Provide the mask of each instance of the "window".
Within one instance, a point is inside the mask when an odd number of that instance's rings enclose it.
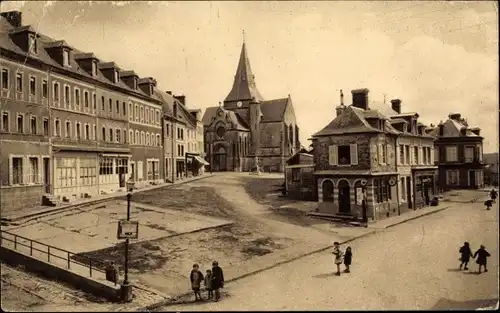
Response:
[[[19,133],[23,133],[24,131],[24,116],[22,114],[18,114],[17,119],[17,132]]]
[[[47,98],[48,96],[48,84],[47,80],[43,80],[42,83],[42,96],[43,98]]]
[[[184,156],[185,152],[184,154],[184,145],[181,145],[181,156]]]
[[[135,120],[138,121],[139,121],[139,107],[136,103],[135,108]]]
[[[53,97],[54,101],[59,101],[60,97],[59,92],[59,83],[55,82],[53,86]]]
[[[341,145],[343,146],[338,146],[338,164],[341,165],[350,165],[351,163],[351,159],[350,146],[346,145]]]
[[[30,128],[31,134],[37,134],[37,118],[33,116],[31,117],[30,118]]]
[[[150,123],[153,124],[154,124],[154,112],[151,108],[150,115]]]
[[[123,130],[123,143],[127,143],[127,131],[125,130]]]
[[[3,112],[2,115],[2,131],[4,132],[8,132],[10,131],[9,118],[9,113],[7,112]]]
[[[30,183],[35,184],[39,182],[39,169],[38,158],[34,157],[30,157],[29,160],[29,170],[28,183]]]
[[[114,83],[118,83],[119,80],[118,71],[115,70],[114,73]]]
[[[116,142],[120,143],[121,141],[121,131],[118,129],[117,128],[115,132],[116,134]]]
[[[134,134],[133,130],[129,130],[129,140],[130,144],[134,144],[135,143],[134,140]]]
[[[77,176],[76,172],[77,168],[76,163],[76,158],[56,158],[57,166],[56,172],[57,182],[57,187],[61,188],[65,188],[72,187],[77,185]]]
[[[30,35],[29,38],[29,48],[30,52],[32,52],[36,54],[38,50],[37,49],[37,43],[35,35]]]
[[[160,111],[156,110],[156,124],[160,124]]]
[[[423,161],[422,159],[423,164],[427,164],[428,163],[427,160],[427,149],[429,148],[425,147],[420,148],[422,149],[422,157]]]
[[[106,141],[106,130],[104,126],[102,129],[102,136],[101,140],[104,141]]]
[[[77,122],[76,125],[76,139],[79,140],[81,139],[81,124]]]
[[[105,98],[103,95],[101,98],[101,110],[104,111],[105,109]]]
[[[157,146],[162,146],[161,139],[161,138],[160,134],[157,134],[156,137]]]
[[[97,183],[97,170],[95,162],[96,161],[92,158],[82,158],[81,156],[80,161],[80,181],[82,185],[87,186],[96,185]]]
[[[97,63],[96,61],[92,61],[92,76],[96,76],[97,74]]]
[[[466,146],[465,149],[465,162],[468,163],[472,163],[474,159],[474,147],[472,146]]]
[[[404,145],[399,145],[399,162],[400,164],[404,164]]]
[[[145,108],[145,123],[149,123],[149,108]]]
[[[69,59],[69,51],[65,49],[64,51],[63,49],[63,65],[68,67],[70,66]]]
[[[113,130],[111,127],[109,130],[109,141],[112,142],[113,142],[114,139],[113,134]]]
[[[374,180],[374,187],[375,199],[377,203],[385,202],[391,199],[391,187],[388,183],[388,179],[386,178],[377,178],[375,179]]]
[[[65,86],[65,103],[67,108],[71,107],[70,106],[70,88],[69,86]]]
[[[2,69],[2,88],[5,89],[9,89],[9,71],[6,69]]]
[[[299,182],[301,181],[300,172],[300,168],[293,168],[292,171],[292,182]]]
[[[126,104],[124,101],[122,104],[122,109],[124,117],[126,114]]]
[[[400,179],[401,189],[401,199],[404,201],[406,201],[407,194],[406,187],[406,181],[405,177],[401,177]]]
[[[141,144],[140,139],[139,131],[135,131],[135,136],[134,141],[136,145],[140,145]]]
[[[120,105],[118,100],[116,100],[116,113],[119,114],[120,112]]]
[[[49,134],[49,120],[46,118],[44,118],[43,121],[43,134],[44,136],[48,136]]]
[[[23,159],[20,157],[13,157],[12,160],[12,172],[13,170],[12,177],[12,184],[16,185],[18,184],[22,184],[23,182]]]
[[[133,119],[133,104],[131,103],[129,103],[129,120],[132,121]]]
[[[89,107],[89,95],[88,91],[84,91],[84,106],[87,110]]]
[[[65,126],[66,127],[65,130],[65,134],[66,138],[70,138],[71,136],[71,123],[68,121],[66,121]]]
[[[30,82],[29,87],[30,95],[35,96],[36,94],[36,78],[31,76],[30,78]]]
[[[23,90],[23,74],[21,73],[17,73],[16,76],[16,91],[18,92],[22,92]]]
[[[457,147],[455,146],[447,146],[446,149],[446,161],[449,162],[456,162],[457,160]]]
[[[55,122],[54,129],[54,133],[56,137],[60,137],[61,135],[61,126],[60,121],[56,119]]]
[[[141,123],[144,122],[144,107],[141,106],[140,109],[140,121]]]
[[[141,132],[140,144],[143,145],[145,145],[145,133],[143,132]]]
[[[419,147],[415,146],[414,148],[413,146],[413,156],[414,164],[417,165],[419,164]]]
[[[147,180],[152,180],[153,178],[153,166],[152,161],[147,161]]]
[[[114,159],[105,157],[101,159],[100,160],[100,169],[99,174],[102,175],[109,175],[113,174],[113,160]]]
[[[380,164],[388,164],[387,153],[387,144],[383,143],[385,144],[379,144],[377,147],[377,152],[379,163]]]
[[[96,98],[96,94],[94,93],[92,94],[93,98],[93,109],[95,112],[96,108],[96,102],[97,102]]]
[[[165,127],[165,137],[169,137],[170,135],[170,124],[166,124]]]
[[[405,145],[405,164],[409,165],[410,163],[410,147],[409,145]]]
[[[95,140],[96,140],[97,136],[97,128],[95,124],[93,124],[93,128],[92,139]]]
[[[148,133],[146,133],[146,145],[149,146],[150,144],[150,134]]]
[[[111,114],[113,110],[112,105],[112,99],[110,99],[108,100],[109,104],[108,108],[109,106],[109,111]]]
[[[78,108],[80,105],[80,90],[75,88],[75,104]]]
[[[458,185],[459,183],[459,170],[447,170],[446,173],[446,181],[447,185]]]
[[[85,127],[85,140],[90,140],[90,125],[86,124]]]

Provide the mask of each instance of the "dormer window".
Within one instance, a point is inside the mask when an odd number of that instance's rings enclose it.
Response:
[[[152,85],[148,86],[150,87],[150,95],[154,94],[153,93],[153,86]]]
[[[30,34],[29,39],[29,48],[31,52],[36,54],[37,52],[37,45],[36,36],[34,34]]]
[[[133,81],[133,89],[136,90],[137,90],[137,86],[138,82],[137,78],[134,78]]]
[[[97,63],[96,61],[92,61],[92,67],[91,71],[93,72],[91,72],[92,76],[97,76]]]
[[[70,65],[69,60],[69,50],[65,49],[63,51],[63,65],[67,67],[71,66]]]
[[[119,80],[118,71],[115,70],[114,73],[114,83],[118,83]]]

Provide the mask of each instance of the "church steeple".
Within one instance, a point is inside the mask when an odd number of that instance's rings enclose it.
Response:
[[[244,39],[243,41],[237,70],[234,79],[233,86],[230,92],[224,101],[229,102],[244,100],[250,100],[253,98],[262,102],[263,98],[259,92],[256,87],[255,81],[255,77],[251,69],[249,60]]]

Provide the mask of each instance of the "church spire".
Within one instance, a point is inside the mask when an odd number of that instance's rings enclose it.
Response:
[[[238,65],[234,79],[233,86],[230,92],[226,98],[225,102],[245,100],[249,100],[254,97],[259,101],[263,100],[263,99],[256,87],[255,81],[255,77],[251,69],[250,64],[248,57],[244,35],[243,31],[243,41]]]

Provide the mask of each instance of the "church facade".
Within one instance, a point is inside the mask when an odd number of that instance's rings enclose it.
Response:
[[[243,43],[234,81],[232,88],[223,103],[219,103],[219,106],[206,108],[203,118],[206,158],[212,171],[252,171],[258,167],[261,171],[272,172],[283,172],[287,159],[300,150],[299,129],[290,95],[284,98],[271,100],[265,100],[257,89],[254,76],[251,69],[245,44]]]

